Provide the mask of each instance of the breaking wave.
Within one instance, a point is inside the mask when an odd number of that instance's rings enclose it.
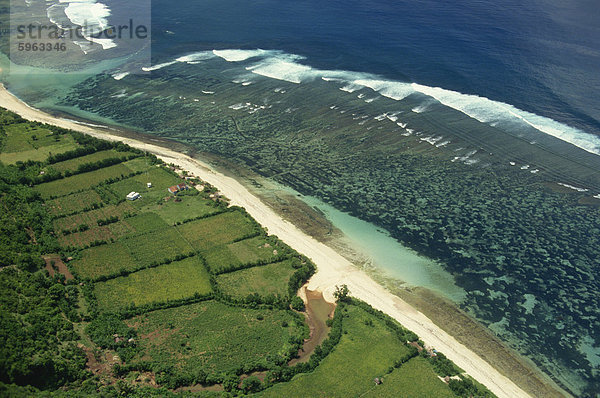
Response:
[[[593,154],[600,155],[600,137],[545,117],[516,108],[512,105],[471,94],[466,94],[437,87],[430,87],[419,84],[389,80],[373,74],[338,70],[322,70],[303,63],[305,57],[276,50],[255,49],[251,50],[229,49],[198,53],[178,58],[174,61],[168,62],[150,67],[143,70],[156,70],[180,62],[191,62],[200,59],[208,59],[216,56],[228,62],[245,63],[244,67],[247,71],[264,77],[298,84],[318,80],[340,85],[340,89],[347,92],[369,89],[385,97],[399,101],[417,93],[427,98],[421,107],[415,107],[415,112],[422,112],[436,102],[461,112],[470,117],[487,124],[494,125],[501,123],[517,124],[526,127],[530,127],[578,147]]]

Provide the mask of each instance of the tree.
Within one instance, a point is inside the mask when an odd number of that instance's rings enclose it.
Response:
[[[297,311],[302,311],[306,308],[305,307],[303,300],[300,297],[296,296],[292,298],[291,303],[292,308]]]
[[[261,386],[261,381],[255,376],[251,376],[245,379],[244,379],[241,385],[241,388],[246,394],[259,391]]]
[[[337,284],[334,292],[333,295],[337,302],[338,301],[345,301],[347,298],[349,294],[349,290],[346,284],[341,285],[343,286],[337,286]]]
[[[233,374],[229,374],[224,377],[223,382],[222,384],[225,391],[229,392],[233,391],[238,388],[239,382],[239,378],[237,375]]]

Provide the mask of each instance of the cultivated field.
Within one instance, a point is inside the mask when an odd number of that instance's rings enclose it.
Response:
[[[130,253],[127,247],[119,242],[84,249],[81,253],[81,259],[72,261],[70,265],[77,274],[81,277],[94,279],[101,276],[114,274],[122,269],[129,270],[134,270],[140,267],[139,263]]]
[[[132,256],[137,260],[138,264],[143,265],[149,264],[157,261],[161,262],[167,259],[172,259],[179,255],[192,253],[196,250],[186,242],[180,235],[174,227],[168,228],[145,234],[128,238],[121,241],[124,246],[127,247]]]
[[[229,243],[247,236],[257,230],[256,223],[246,215],[239,211],[230,211],[211,217],[190,222],[177,227],[181,234],[193,245],[202,251],[208,251],[217,246]]]
[[[200,195],[192,196],[187,196],[183,195],[178,197],[179,201],[175,201],[173,197],[166,201],[161,201],[144,205],[142,210],[152,212],[158,214],[168,225],[173,225],[195,217],[205,216],[223,211],[211,201],[204,198]],[[165,189],[165,194],[167,194]]]
[[[261,260],[267,262],[275,259],[279,255],[284,254],[284,248],[282,244],[273,245],[269,239],[263,236],[255,237],[224,245],[218,246],[204,253],[203,254],[212,272],[219,273],[228,270],[238,268],[244,264],[253,263]]]
[[[96,221],[107,219],[107,218],[116,216],[121,220],[125,214],[134,214],[138,211],[127,202],[123,202],[118,205],[110,205],[102,207],[101,208],[61,218],[55,219],[53,223],[55,231],[59,232],[66,229],[70,230],[84,224],[93,227],[98,225]]]
[[[128,175],[132,172],[123,162],[115,165],[85,173],[74,175],[66,178],[37,185],[35,189],[46,199],[65,195],[90,188],[110,178],[117,178]]]
[[[244,298],[251,294],[256,293],[264,297],[270,294],[277,295],[284,298],[288,293],[288,283],[289,279],[295,270],[291,265],[292,260],[286,260],[284,261],[250,268],[229,273],[223,274],[217,276],[217,282],[222,291],[226,294],[234,298]]]
[[[96,283],[94,289],[100,309],[106,311],[117,311],[131,305],[139,306],[149,304],[192,297],[196,294],[204,295],[211,292],[208,272],[204,267],[200,258],[196,257],[191,257],[183,260],[153,268],[146,269],[121,277],[102,282]]]
[[[375,390],[374,378],[385,375],[394,362],[407,354],[409,350],[382,321],[372,316],[365,311],[353,305],[348,305],[346,315],[343,319],[343,332],[340,341],[333,351],[328,355],[312,373],[298,375],[289,382],[276,385],[266,391],[261,395],[269,397],[356,397]],[[402,390],[392,389],[390,396],[406,396]],[[419,383],[432,383],[429,373]],[[439,379],[432,381],[442,389],[446,386]],[[418,395],[422,397],[439,396],[437,395]],[[386,396],[380,394],[376,396]]]
[[[290,336],[302,336],[303,328],[297,326],[295,318],[287,311],[281,310],[253,309],[234,307],[212,300],[175,308],[155,311],[127,320],[128,324],[135,327],[140,337],[138,345],[141,349],[136,360],[147,360],[152,363],[178,369],[189,374],[195,374],[201,369],[208,373],[223,372],[231,372],[246,364],[263,362],[269,357],[274,358],[291,348],[289,342]]]
[[[384,378],[384,382],[380,385],[373,388],[363,396],[371,398],[390,396],[397,396],[416,397],[430,398],[428,397],[445,398],[452,398],[456,396],[446,384],[442,383],[426,359],[416,356]]]
[[[91,154],[59,162],[52,164],[48,167],[60,172],[71,171],[77,170],[79,166],[85,164],[98,162],[106,159],[113,158],[119,158],[124,160],[127,157],[135,154],[132,152],[120,152],[113,149],[108,150],[100,151]]]
[[[114,192],[119,197],[123,198],[132,191],[138,192],[142,195],[142,199],[134,202],[136,206],[140,207],[151,204],[167,196],[171,195],[167,190],[168,187],[182,182],[182,180],[161,167],[151,166],[147,166],[147,171],[142,173],[109,185],[110,190]],[[145,159],[139,158],[125,163],[129,166],[130,164],[135,171],[144,171],[140,169],[145,165],[139,163]],[[146,183],[151,183],[152,187],[148,188]]]
[[[2,146],[0,156],[0,161],[6,164],[13,164],[19,161],[25,161],[29,160],[40,161],[46,160],[50,154],[56,154],[66,152],[77,148],[78,144],[74,140],[72,136],[55,134],[47,129],[37,126],[32,126],[25,123],[8,125],[4,128],[6,135],[2,141]]]
[[[55,216],[61,216],[81,211],[85,208],[88,208],[96,204],[100,204],[102,200],[98,193],[92,189],[91,189],[54,199],[46,202],[48,206],[50,213]]]

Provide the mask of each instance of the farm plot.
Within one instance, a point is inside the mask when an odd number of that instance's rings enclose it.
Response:
[[[102,200],[98,193],[93,190],[88,190],[57,198],[46,202],[50,212],[54,216],[61,216],[75,213],[87,208],[100,204]]]
[[[394,370],[391,374],[384,378],[384,382],[364,395],[366,397],[399,396],[399,394],[406,397],[425,398],[431,397],[452,398],[456,396],[448,386],[440,380],[425,358],[417,357],[410,360],[399,368]]]
[[[50,153],[56,154],[75,149],[79,146],[70,135],[60,135],[38,126],[29,126],[25,124],[14,124],[5,127],[6,136],[3,140],[2,149],[2,153],[0,153],[0,161],[7,164],[13,164],[19,161],[25,161],[29,160],[40,161],[46,160]]]
[[[106,242],[117,237],[110,229],[109,226],[97,226],[80,232],[76,232],[65,235],[59,235],[58,238],[59,243],[62,247],[83,248],[88,246],[93,242],[97,242],[99,241]]]
[[[57,219],[54,220],[54,227],[55,231],[59,232],[63,230],[71,230],[81,225],[87,225],[90,227],[98,226],[98,220],[104,220],[113,217],[118,217],[122,220],[124,216],[130,214],[134,214],[138,211],[127,202],[123,202],[118,205],[112,205],[106,206],[93,210]]]
[[[147,304],[162,302],[192,297],[196,294],[205,295],[212,291],[209,278],[209,274],[202,264],[201,257],[191,257],[183,260],[153,268],[146,269],[121,277],[98,283],[94,287],[99,309],[107,311],[117,311],[131,305],[140,306]]]
[[[95,163],[107,159],[114,158],[118,158],[124,160],[129,156],[136,155],[132,152],[120,152],[113,149],[101,151],[71,159],[55,163],[48,167],[57,171],[62,172],[69,171],[73,171],[77,170],[80,165],[91,163]],[[132,168],[128,166],[130,169]]]
[[[137,235],[160,230],[168,229],[168,225],[157,215],[153,213],[142,213],[135,216],[128,218],[124,221],[133,231]]]
[[[343,333],[337,346],[319,365],[312,373],[298,375],[289,382],[278,384],[264,392],[261,396],[270,397],[351,397],[360,396],[374,389],[373,378],[385,375],[394,362],[408,354],[409,350],[386,325],[383,321],[372,316],[360,308],[349,304],[343,322]],[[399,389],[386,396],[407,396]],[[444,385],[438,378],[438,383]]]
[[[267,238],[263,236],[259,236],[228,244],[218,246],[211,250],[203,254],[211,271],[217,273],[241,267],[242,265],[259,261],[270,262],[274,261],[279,256],[289,253],[288,249],[281,244],[274,244]]]
[[[140,266],[147,265],[156,262],[161,262],[168,259],[172,259],[179,255],[191,254],[196,250],[184,239],[180,235],[173,227],[163,229],[141,235],[125,238],[120,242],[127,248],[129,252],[136,260]]]
[[[85,173],[79,174],[62,179],[49,182],[37,185],[35,188],[45,199],[66,195],[75,192],[90,188],[110,178],[116,178],[130,174],[131,170],[121,162],[120,164],[115,165]]]
[[[282,297],[288,296],[288,283],[291,276],[295,271],[292,265],[292,260],[286,260],[284,261],[250,268],[229,273],[223,274],[217,276],[217,282],[222,291],[226,294],[234,298],[244,298],[251,294],[256,293],[263,297],[271,294]]]
[[[174,176],[162,167],[152,167],[146,172],[109,185],[109,188],[119,197],[123,198],[128,194],[133,191],[140,193],[142,198],[132,203],[139,208],[155,203],[159,200],[170,195],[166,188],[182,182],[180,178]],[[139,158],[125,163],[130,165],[130,162],[139,161]],[[148,188],[146,183],[151,183],[152,187]]]
[[[76,273],[81,277],[94,279],[101,276],[114,274],[122,269],[131,270],[137,269],[140,265],[130,253],[126,246],[118,242],[85,249],[81,253],[81,258],[73,261],[70,265]]]
[[[216,206],[212,200],[207,200],[200,195],[192,196],[182,196],[177,197],[179,201],[176,201],[171,198],[167,201],[163,201],[142,207],[144,211],[150,211],[156,213],[166,222],[171,225],[194,218],[208,215],[223,211],[223,210]]]
[[[195,247],[204,252],[207,252],[216,246],[226,244],[261,231],[254,220],[251,219],[240,211],[229,211],[217,215],[183,224],[177,228],[186,239]]]
[[[234,307],[215,301],[206,301],[177,308],[154,311],[128,320],[129,325],[136,328],[140,338],[138,344],[140,350],[133,362],[147,360],[157,367],[164,366],[177,369],[183,373],[196,374],[200,369],[209,374],[220,372],[231,372],[245,365],[263,362],[269,357],[277,357],[290,351],[291,346],[289,342],[291,336],[303,336],[303,328],[297,325],[296,320],[289,312],[281,310],[249,309]]]

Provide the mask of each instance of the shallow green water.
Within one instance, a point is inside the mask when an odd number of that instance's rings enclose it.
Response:
[[[347,237],[352,248],[365,257],[375,266],[377,271],[381,271],[385,276],[414,287],[424,287],[435,291],[450,299],[458,304],[465,298],[465,291],[457,286],[452,275],[445,271],[439,263],[419,255],[413,250],[402,245],[385,231],[370,223],[359,219],[337,209],[313,196],[299,196],[298,198],[307,204],[320,210],[333,225],[341,231]]]

